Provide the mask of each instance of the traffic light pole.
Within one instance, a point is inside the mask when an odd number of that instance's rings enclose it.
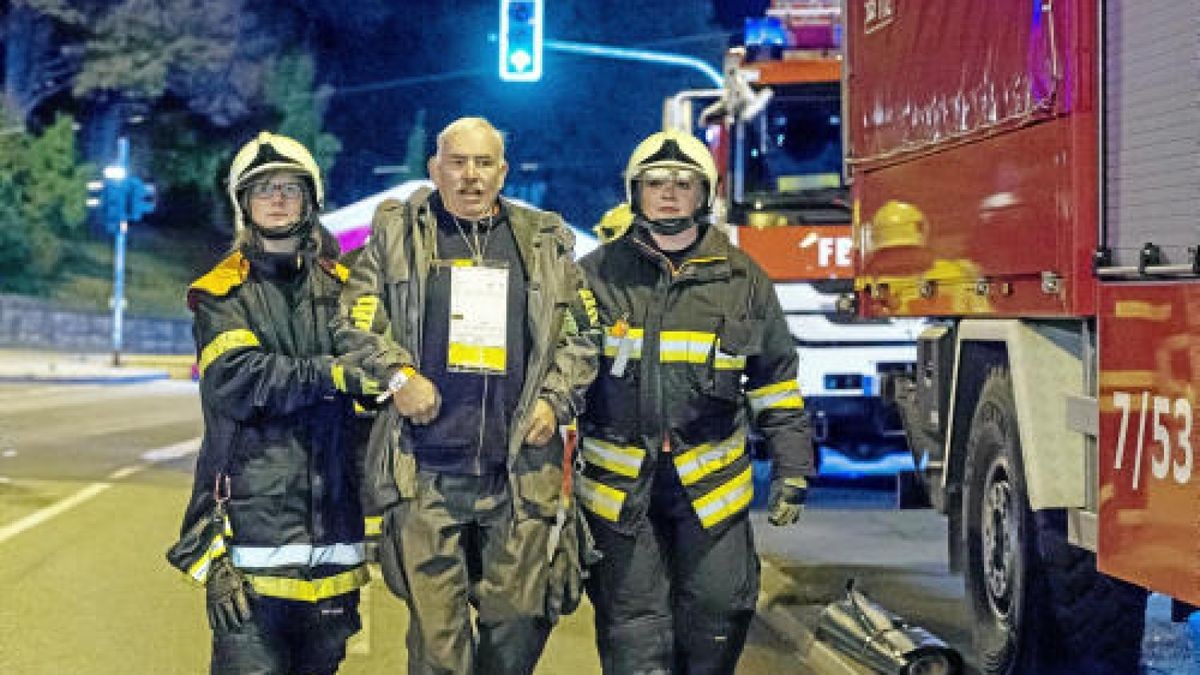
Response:
[[[120,366],[123,336],[123,328],[126,242],[128,226],[128,219],[123,212],[119,225],[116,229],[114,245],[114,287],[112,301],[112,332],[113,366]],[[116,166],[120,167],[122,175],[121,180],[126,180],[128,173],[128,161],[129,149],[127,137],[120,137],[118,141],[118,160]]]
[[[112,324],[113,358],[113,366],[121,366],[121,357],[123,333],[125,257],[128,222],[123,220],[120,224],[115,236],[114,265],[113,318]]]

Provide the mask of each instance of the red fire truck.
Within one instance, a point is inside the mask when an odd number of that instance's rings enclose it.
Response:
[[[821,448],[832,448],[854,460],[871,459],[904,447],[899,415],[881,396],[880,384],[888,375],[912,371],[921,321],[889,318],[863,320],[838,311],[837,300],[854,288],[849,192],[843,177],[841,69],[841,9],[838,0],[773,1],[766,17],[748,22],[744,47],[731,50],[725,59],[725,87],[709,93],[720,98],[701,118],[721,176],[721,194],[732,239],[762,265],[774,283],[793,335],[800,361],[800,382]]]
[[[1200,425],[1193,424],[1200,380],[1200,227],[1200,72],[1197,68],[1197,2],[1106,2],[1095,0],[921,0],[848,0],[845,27],[848,164],[851,169],[859,310],[869,317],[932,317],[934,324],[920,336],[916,374],[893,381],[911,445],[936,507],[947,515],[951,566],[964,573],[981,665],[986,673],[1136,673],[1147,589],[1174,597],[1178,616],[1200,601],[1200,477],[1193,448],[1200,447]]]

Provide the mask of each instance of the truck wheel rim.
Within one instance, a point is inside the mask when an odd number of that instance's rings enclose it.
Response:
[[[1014,517],[1012,487],[1001,467],[995,466],[991,471],[985,492],[982,525],[983,566],[989,601],[998,615],[1007,616],[1011,608],[1012,578],[1014,569],[1015,543]]]

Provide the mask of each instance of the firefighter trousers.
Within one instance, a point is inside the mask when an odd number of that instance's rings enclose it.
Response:
[[[597,645],[605,675],[703,675],[732,674],[743,648],[759,590],[759,562],[754,549],[748,512],[739,513],[713,533],[703,529],[667,456],[658,461],[647,515],[635,523],[631,535],[623,534],[602,519],[587,513],[602,560],[590,567],[585,589],[595,609]]]
[[[307,675],[333,675],[344,657],[347,639],[361,627],[358,611],[359,590],[342,595],[313,602],[258,596],[252,599],[251,618],[234,630],[214,629],[210,670],[211,675],[286,675],[291,673]]]
[[[532,673],[546,643],[552,624],[544,617],[548,567],[545,550],[548,524],[538,519],[515,520],[507,475],[476,476],[418,471],[416,498],[403,502],[390,516],[385,536],[398,538],[399,562],[406,582],[410,624],[407,640],[410,675],[467,675],[497,673],[519,675]],[[478,612],[474,628],[471,619],[471,606]]]

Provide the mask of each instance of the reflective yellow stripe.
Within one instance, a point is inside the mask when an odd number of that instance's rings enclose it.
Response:
[[[579,289],[579,295],[584,306],[587,317],[591,326],[599,326],[599,318],[596,301],[593,293],[588,289]]]
[[[206,582],[212,561],[227,553],[226,537],[232,537],[232,531],[231,524],[227,516],[223,516],[223,532],[217,534],[211,541],[204,554],[194,563],[189,568],[187,574],[193,580],[201,584]]]
[[[360,330],[369,330],[372,324],[379,305],[380,300],[378,296],[374,295],[363,295],[358,298],[355,303],[350,312],[353,325]]]
[[[745,436],[743,432],[739,432],[715,445],[711,443],[702,444],[674,457],[674,462],[683,485],[690,485],[731,464],[744,454]]]
[[[198,583],[203,584],[206,582],[211,562],[227,552],[224,537],[218,536],[211,541],[209,546],[201,558],[196,561],[188,570],[188,576]]]
[[[311,580],[251,575],[246,575],[255,591],[263,595],[280,598],[312,602],[344,594],[363,586],[370,581],[370,573],[364,564],[334,576]]]
[[[581,504],[593,513],[610,521],[617,522],[626,496],[624,492],[585,477],[581,477],[579,483],[579,495]]]
[[[364,518],[364,524],[365,536],[369,537],[374,536],[378,536],[382,534],[381,530],[382,524],[382,516],[369,516]]]
[[[592,438],[585,438],[582,447],[584,460],[588,463],[603,467],[615,473],[632,478],[637,477],[646,453],[642,448],[634,446],[622,446]]]
[[[768,409],[803,409],[804,406],[798,383],[794,380],[788,380],[769,385],[750,391],[747,395],[752,411],[756,413]]]
[[[679,362],[697,364],[707,363],[716,344],[717,350],[713,358],[714,368],[721,370],[737,370],[744,369],[746,362],[746,356],[729,354],[720,349],[717,337],[714,333],[694,331],[664,331],[660,336],[660,362],[666,363]]]
[[[660,333],[659,350],[659,360],[663,363],[683,362],[688,363],[702,364],[707,362],[716,339],[715,334],[710,332],[688,331],[664,331]]]
[[[199,365],[199,370],[202,376],[208,366],[219,357],[230,350],[239,348],[258,347],[260,343],[256,335],[248,329],[236,329],[220,333],[204,347],[201,353]]]
[[[694,501],[693,506],[704,527],[709,528],[746,508],[753,497],[752,469],[748,466],[743,472],[725,484]]]
[[[728,355],[719,352],[714,362],[714,367],[718,370],[744,370],[746,361],[746,356],[736,356]]]
[[[624,335],[619,334],[614,325],[605,328],[604,347],[604,355],[611,358],[616,356],[623,341],[629,341],[631,345],[627,359],[641,359],[644,332],[642,328],[628,327],[624,329]]]
[[[331,375],[335,388],[339,391],[345,392],[347,389],[345,378],[344,367],[340,364],[334,363],[331,368]]]

